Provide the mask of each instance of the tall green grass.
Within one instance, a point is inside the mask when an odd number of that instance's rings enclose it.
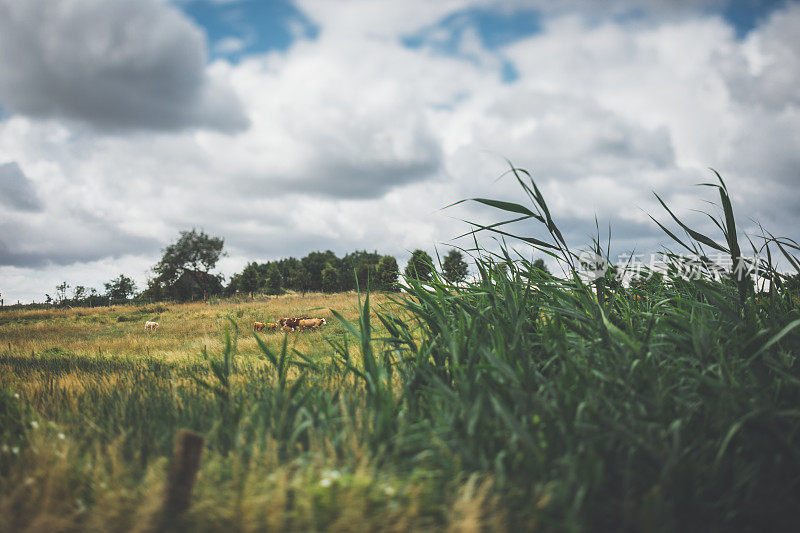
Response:
[[[355,320],[333,312],[345,335],[328,335],[327,350],[304,354],[290,348],[286,336],[278,351],[257,336],[254,349],[238,349],[236,323],[227,329],[220,353],[204,353],[186,363],[83,357],[55,351],[27,356],[0,356],[4,388],[35,382],[29,395],[17,400],[10,391],[0,396],[1,436],[21,451],[1,456],[0,530],[56,524],[62,529],[136,530],[155,514],[172,437],[183,426],[206,434],[207,447],[191,508],[182,525],[200,530],[461,529],[640,531],[798,529],[795,507],[800,498],[800,302],[771,258],[780,256],[797,268],[796,243],[767,234],[747,242],[760,259],[745,258],[725,182],[715,183],[723,215],[711,218],[720,235],[716,239],[690,228],[661,201],[677,230],[657,222],[679,247],[694,254],[697,277],[682,276],[688,258],[666,250],[667,269],[647,281],[619,282],[630,266],[615,267],[590,282],[580,275],[581,256],[569,247],[532,177],[520,169],[511,168],[528,204],[475,199],[512,217],[474,230],[520,241],[559,262],[566,276],[553,276],[504,246],[495,254],[475,245],[476,279],[456,286],[435,275],[430,283],[407,278],[407,289],[376,309],[367,290],[360,298]],[[742,278],[713,264],[706,249],[729,255],[734,264],[758,261],[759,275]],[[511,232],[525,221],[533,224],[530,235]],[[595,253],[604,255],[598,237],[591,245]]]

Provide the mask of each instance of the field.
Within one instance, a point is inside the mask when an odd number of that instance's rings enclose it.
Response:
[[[425,284],[411,278],[404,293],[285,296],[262,301],[0,312],[0,418],[0,530],[105,531],[195,530],[200,531],[367,530],[711,531],[798,530],[800,491],[800,301],[793,278],[775,268],[768,253],[759,264],[759,275],[744,278],[720,271],[698,254],[697,275],[685,276],[686,257],[665,252],[665,272],[620,283],[613,268],[590,280],[580,278],[575,254],[568,250],[537,189],[520,179],[532,206],[484,201],[496,208],[541,221],[552,240],[527,239],[535,249],[558,256],[567,274],[554,276],[521,257],[475,249],[476,280],[455,286],[436,276]],[[185,514],[169,515],[168,481],[176,435],[185,427],[204,438],[198,476]],[[724,238],[715,241],[685,226],[687,237],[675,239],[689,248],[718,247],[736,261],[742,258],[726,188],[719,186],[724,218],[714,219]],[[327,317],[329,324],[319,331],[253,335],[252,321],[298,314]],[[792,264],[793,241],[773,239],[766,244]],[[159,332],[145,333],[144,320],[159,320]]]

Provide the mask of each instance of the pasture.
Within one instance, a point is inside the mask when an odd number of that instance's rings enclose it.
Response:
[[[795,278],[777,270],[768,254],[760,260],[758,277],[737,277],[706,262],[665,252],[666,269],[656,277],[623,284],[614,268],[589,281],[584,281],[540,194],[520,180],[537,211],[503,201],[492,206],[543,221],[553,241],[528,240],[560,257],[566,273],[555,277],[521,256],[477,250],[475,280],[455,286],[436,275],[425,284],[409,277],[403,293],[288,296],[266,300],[0,313],[0,488],[0,530],[7,531],[311,531],[524,531],[708,531],[799,530],[800,486],[800,301]],[[185,513],[164,513],[183,453],[172,454],[176,435],[185,428],[203,443],[196,482],[177,486],[191,495]],[[718,187],[726,218],[714,219],[726,241],[687,230],[688,247],[710,246],[743,260],[724,183]],[[326,318],[329,324],[313,332],[252,333],[253,322],[304,314]],[[790,260],[794,241],[774,239],[766,244]],[[158,331],[144,331],[145,320],[160,322]],[[697,275],[684,275],[689,262]]]

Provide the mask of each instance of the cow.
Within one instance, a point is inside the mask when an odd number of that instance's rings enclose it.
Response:
[[[315,329],[321,326],[326,324],[326,320],[323,318],[310,318],[308,319],[303,319],[299,320],[298,326],[300,330],[309,329]]]
[[[293,327],[284,325],[284,326],[281,327],[281,331],[286,332],[290,332],[294,331],[294,329]]]
[[[264,331],[266,324],[261,322],[255,321],[257,322],[254,322],[253,330],[256,331]]]
[[[157,322],[150,321],[146,321],[144,326],[146,331],[151,330],[151,331],[155,331],[159,328],[159,323]]]
[[[304,317],[300,318],[283,318],[279,320],[279,324],[283,327],[286,326],[294,328],[298,327],[300,321],[304,318],[309,318],[307,317]]]
[[[279,328],[279,324],[275,323],[267,323],[266,326],[267,330],[272,331],[274,331],[278,329]]]

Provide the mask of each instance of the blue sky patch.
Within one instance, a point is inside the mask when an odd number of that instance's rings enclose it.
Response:
[[[511,12],[497,11],[491,11],[483,9],[468,9],[447,16],[435,24],[424,28],[417,32],[403,38],[403,43],[412,48],[417,48],[427,44],[438,51],[449,54],[458,54],[458,44],[465,30],[469,28],[474,28],[486,48],[490,50],[496,49],[542,31],[541,19],[537,10],[523,10]]]
[[[504,11],[490,11],[483,9],[468,9],[447,16],[435,24],[426,27],[401,39],[404,45],[411,48],[429,47],[436,52],[472,61],[479,60],[460,50],[459,45],[466,31],[471,30],[475,31],[482,44],[487,50],[492,51],[542,31],[542,26],[539,12],[534,10]],[[512,63],[504,60],[500,74],[503,81],[510,84],[520,76]]]
[[[223,57],[235,62],[245,55],[276,50],[286,50],[297,37],[315,38],[319,30],[289,0],[243,0],[221,3],[210,0],[193,0],[177,4],[182,10],[204,29],[208,38],[210,59]]]
[[[721,13],[725,20],[735,28],[737,37],[740,39],[744,38],[754,27],[768,17],[772,12],[789,4],[788,0],[730,0]]]

